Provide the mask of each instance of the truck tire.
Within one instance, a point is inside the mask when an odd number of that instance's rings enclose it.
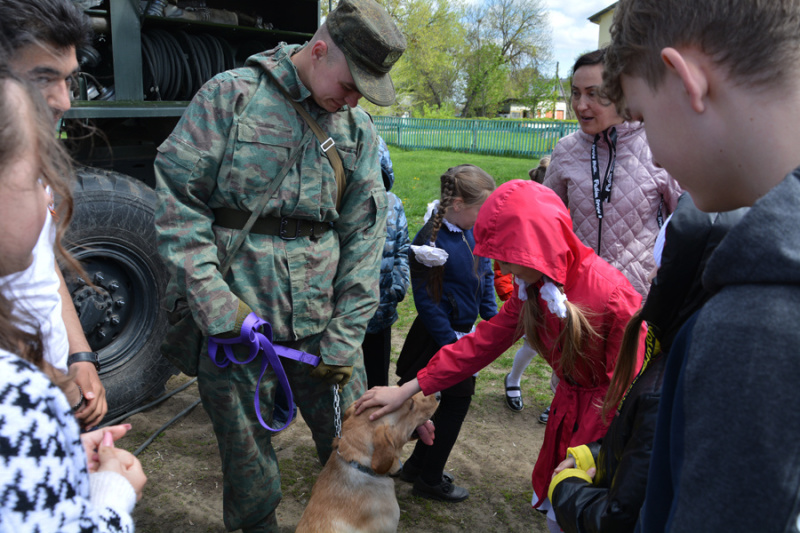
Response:
[[[64,239],[64,246],[80,261],[96,289],[92,288],[82,279],[67,275],[67,282],[87,338],[93,350],[98,352],[101,366],[100,377],[106,389],[109,410],[106,419],[113,418],[130,410],[149,398],[162,392],[167,378],[178,372],[160,353],[160,347],[169,325],[162,304],[168,277],[157,250],[154,222],[155,192],[145,184],[119,173],[90,167],[79,167],[77,171],[77,183],[74,190],[75,207],[72,221]]]

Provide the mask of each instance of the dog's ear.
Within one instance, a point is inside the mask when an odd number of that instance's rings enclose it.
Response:
[[[396,454],[399,451],[394,441],[391,427],[386,424],[382,424],[374,430],[373,439],[373,454],[371,464],[372,469],[378,474],[382,475],[387,473],[392,467],[396,459]]]
[[[343,422],[349,418],[355,411],[355,406],[351,404],[342,415],[342,422]]]

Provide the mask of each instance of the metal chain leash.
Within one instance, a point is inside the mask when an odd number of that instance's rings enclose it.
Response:
[[[335,426],[335,438],[341,438],[341,413],[340,408],[339,385],[332,385],[333,393],[334,422]]]

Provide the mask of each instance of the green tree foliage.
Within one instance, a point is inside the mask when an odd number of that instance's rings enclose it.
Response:
[[[408,41],[408,48],[391,73],[398,96],[398,103],[388,108],[380,108],[365,102],[361,104],[370,112],[377,114],[409,114],[429,116],[445,114],[451,109],[460,109],[463,116],[494,116],[504,103],[510,99],[532,107],[539,102],[552,97],[552,82],[541,77],[541,68],[550,58],[550,30],[546,17],[544,0],[480,0],[476,2],[461,0],[378,0],[393,17]],[[327,15],[329,2],[321,0],[322,16]],[[337,1],[329,3],[335,9]]]
[[[485,0],[468,8],[469,42],[471,47],[464,102],[464,115],[469,116],[492,116],[506,99],[520,96],[513,94],[513,82],[517,80],[517,91],[522,90],[518,83],[526,81],[525,71],[538,73],[540,66],[550,58],[550,31],[545,12],[543,0]],[[495,88],[498,83],[502,84],[501,92]],[[528,76],[527,81],[534,81],[538,78]]]
[[[523,106],[535,109],[541,104],[545,104],[548,109],[552,108],[554,97],[558,98],[559,94],[555,79],[551,76],[543,76],[534,66],[520,69],[513,69],[509,72],[506,98],[512,100]]]
[[[405,0],[403,14],[401,19],[408,46],[392,77],[405,93],[413,95],[416,108],[425,105],[440,108],[454,101],[457,83],[463,69],[463,62],[467,48],[466,30],[460,21],[462,14],[458,5],[454,5],[448,0],[441,0],[435,3],[428,0]]]
[[[463,107],[462,116],[469,117],[485,117],[494,116],[506,98],[506,82],[508,75],[508,66],[502,54],[501,48],[493,42],[484,42],[481,46],[472,49],[467,62],[466,70],[467,82],[465,94],[466,100]]]
[[[455,105],[451,102],[446,102],[439,106],[430,106],[427,104],[423,103],[421,110],[415,111],[414,116],[420,118],[431,118],[452,119],[456,114]]]

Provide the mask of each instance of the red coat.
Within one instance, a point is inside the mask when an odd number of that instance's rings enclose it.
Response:
[[[555,370],[560,382],[553,400],[542,448],[533,471],[533,488],[542,501],[546,496],[553,470],[566,455],[566,448],[597,440],[605,434],[607,426],[603,424],[598,406],[602,403],[612,375],[626,324],[641,305],[641,297],[624,276],[583,244],[572,231],[572,221],[562,201],[548,188],[531,181],[514,180],[501,185],[482,206],[474,230],[476,245],[474,254],[536,269],[562,285],[569,301],[588,311],[587,316],[600,337],[588,350],[589,364],[578,362],[575,375],[568,377],[563,375],[558,364],[559,350],[553,345],[562,327],[562,320],[548,310],[546,301],[539,300],[545,323],[539,337],[550,350],[541,354]],[[518,323],[523,303],[515,291],[494,318],[479,323],[474,333],[453,344],[443,347],[417,375],[422,390],[428,394],[447,388],[488,365],[503,353],[519,338]],[[641,366],[644,349],[642,334],[637,373]]]

